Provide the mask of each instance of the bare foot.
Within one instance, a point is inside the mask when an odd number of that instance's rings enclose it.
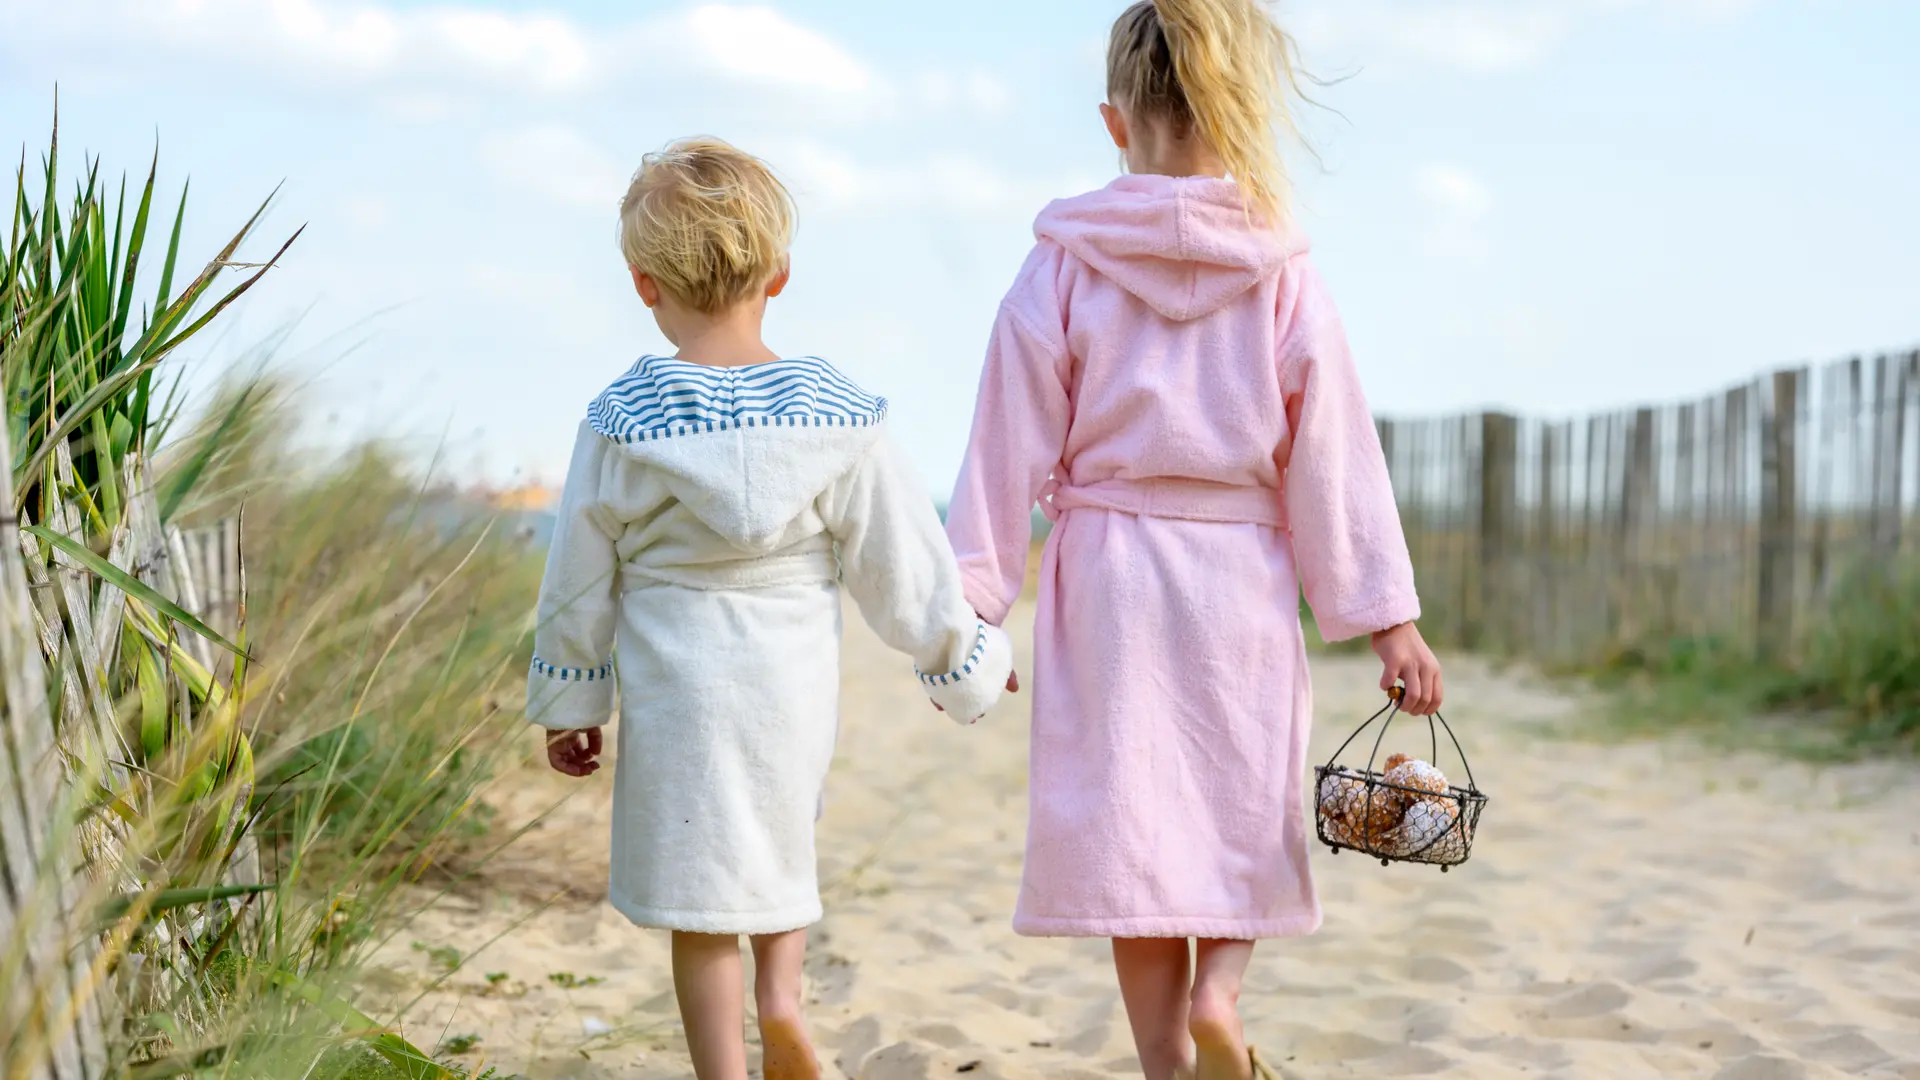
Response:
[[[797,1017],[763,1017],[759,1024],[763,1054],[762,1073],[764,1080],[821,1080],[822,1075],[817,1056],[806,1032],[804,1021]]]
[[[1197,1066],[1195,1073],[1197,1080],[1253,1080],[1251,1061],[1239,1017],[1231,1004],[1212,1002],[1196,999],[1190,1007],[1189,1029],[1195,1043]]]

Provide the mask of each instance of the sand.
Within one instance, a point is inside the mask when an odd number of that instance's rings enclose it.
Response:
[[[1461,660],[1449,667],[1450,714],[1492,799],[1469,863],[1448,873],[1315,850],[1327,921],[1319,936],[1260,947],[1242,1004],[1251,1037],[1289,1080],[1326,1077],[1599,1078],[1695,1077],[1742,1080],[1920,1075],[1920,770],[1893,764],[1821,769],[1667,742],[1599,746],[1548,733],[1581,723],[1582,703],[1536,680]],[[897,658],[849,618],[845,718],[820,844],[827,918],[813,931],[808,968],[811,1024],[831,1076],[891,1080],[957,1076],[1059,1080],[1139,1075],[1103,942],[1018,939],[1009,929],[1024,836],[1026,696],[976,728],[960,729],[929,709]],[[533,1078],[690,1077],[671,992],[666,935],[634,928],[604,905],[609,777],[576,782],[533,767],[503,777],[489,796],[508,826],[564,803],[491,865],[476,887],[438,903],[382,953],[382,984],[399,998],[414,996],[458,949],[466,962],[408,1013],[404,1032],[425,1048],[456,1036],[479,1036],[452,1060]],[[1327,754],[1379,701],[1370,657],[1317,661],[1317,755]]]

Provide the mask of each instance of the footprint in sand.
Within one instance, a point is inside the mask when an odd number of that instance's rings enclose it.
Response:
[[[1785,1058],[1768,1055],[1751,1055],[1728,1065],[1713,1075],[1712,1080],[1806,1080],[1811,1075],[1805,1066]]]
[[[918,1026],[912,1029],[911,1034],[915,1039],[950,1050],[955,1050],[968,1046],[972,1041],[956,1026],[949,1023],[933,1023]]]
[[[855,1074],[856,1080],[931,1080],[933,1073],[933,1059],[927,1052],[909,1043],[901,1042],[881,1047],[866,1057]]]
[[[1610,982],[1594,982],[1575,986],[1552,997],[1542,1010],[1542,1015],[1553,1020],[1581,1019],[1616,1012],[1626,1007],[1632,1000],[1632,993],[1618,984]]]
[[[1419,983],[1446,985],[1465,985],[1472,983],[1473,975],[1471,970],[1457,961],[1437,956],[1414,956],[1408,964],[1408,976]]]
[[[881,1021],[877,1016],[867,1015],[856,1019],[839,1032],[828,1036],[824,1043],[837,1050],[835,1063],[843,1076],[857,1076],[862,1063],[881,1045],[883,1038]]]
[[[1799,1056],[1811,1061],[1833,1066],[1850,1073],[1860,1073],[1891,1060],[1891,1055],[1875,1041],[1858,1032],[1841,1032],[1800,1045],[1796,1049]]]

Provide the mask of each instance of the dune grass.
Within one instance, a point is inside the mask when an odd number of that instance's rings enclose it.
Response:
[[[1833,761],[1920,754],[1920,556],[1906,555],[1884,562],[1864,562],[1839,581],[1819,622],[1807,630],[1794,653],[1773,663],[1758,659],[1749,646],[1712,638],[1683,638],[1620,650],[1587,673],[1610,696],[1602,715],[1616,733],[1640,735],[1682,730],[1702,735],[1717,743],[1775,751],[1810,760]]]
[[[400,453],[368,445],[316,466],[290,442],[300,416],[298,391],[268,378],[241,379],[197,408],[169,389],[162,365],[267,273],[292,238],[248,256],[259,210],[176,291],[184,190],[164,242],[147,243],[157,198],[152,167],[144,185],[112,194],[95,161],[63,188],[57,132],[36,173],[20,167],[0,275],[0,375],[7,397],[5,562],[7,722],[0,763],[12,771],[0,851],[8,870],[0,906],[0,1076],[265,1077],[442,1077],[454,1074],[354,1005],[359,964],[458,868],[480,831],[475,796],[516,725],[539,563]],[[202,521],[241,520],[241,605],[223,632],[188,609],[167,536]]]

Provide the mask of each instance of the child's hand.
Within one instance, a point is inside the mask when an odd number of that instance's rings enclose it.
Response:
[[[1397,682],[1404,685],[1404,693],[1400,702],[1401,710],[1413,715],[1430,715],[1441,709],[1443,688],[1440,666],[1414,624],[1409,622],[1372,634],[1372,647],[1383,663],[1382,690],[1391,690]]]
[[[1008,693],[1019,693],[1019,684],[1017,672],[1010,672],[1005,687]],[[937,703],[932,703],[934,708],[938,711],[945,712],[944,708]]]
[[[552,731],[545,736],[549,764],[557,771],[573,777],[586,777],[597,771],[600,766],[597,760],[603,748],[601,728],[595,727],[582,730]]]

